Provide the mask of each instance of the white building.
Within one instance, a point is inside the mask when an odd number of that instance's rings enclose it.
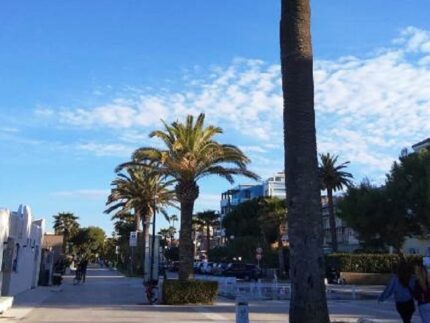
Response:
[[[221,211],[220,209],[221,219],[227,214],[236,206],[244,202],[260,197],[276,197],[280,199],[286,199],[285,178],[285,172],[278,172],[260,184],[250,184],[240,185],[221,194],[221,199],[220,203]]]
[[[41,256],[41,248],[43,240],[45,221],[43,220],[33,221],[30,208],[26,206],[21,205],[17,212],[12,212],[7,209],[0,209],[0,256],[0,269],[0,284],[2,296],[14,296],[26,290],[36,287],[38,282]]]
[[[286,199],[285,172],[278,172],[271,177],[266,180],[263,184],[263,195],[265,196],[272,197],[276,197],[282,200]]]
[[[356,232],[352,228],[348,227],[344,221],[336,216],[335,215],[335,220],[336,234],[338,245],[338,252],[352,252],[360,247]],[[332,241],[329,213],[328,204],[328,200],[326,196],[321,196],[322,208],[323,230],[323,244],[327,251],[331,251]],[[338,199],[334,198],[334,204],[336,205]]]
[[[430,147],[430,138],[428,138],[424,140],[413,145],[412,147],[414,151],[414,152],[418,152],[422,150]]]

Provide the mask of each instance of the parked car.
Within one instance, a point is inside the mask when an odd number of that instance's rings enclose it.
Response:
[[[229,264],[225,270],[222,272],[222,276],[235,277],[239,279],[250,280],[257,280],[262,277],[262,270],[258,266],[253,264],[249,264],[233,263],[234,264]]]
[[[223,271],[227,268],[229,264],[227,263],[217,263],[215,267],[212,270],[212,274],[215,275],[219,276],[222,275]]]
[[[203,264],[200,268],[200,273],[203,274],[212,274],[212,273],[215,263],[211,262],[203,262]]]

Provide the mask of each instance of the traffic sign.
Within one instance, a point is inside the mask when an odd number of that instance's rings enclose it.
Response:
[[[257,247],[256,249],[256,253],[258,254],[262,254],[263,250],[261,247]]]
[[[129,246],[132,247],[136,247],[137,245],[137,231],[132,231],[130,232],[129,241]]]
[[[262,258],[262,255],[260,254],[256,254],[256,258],[259,262]]]

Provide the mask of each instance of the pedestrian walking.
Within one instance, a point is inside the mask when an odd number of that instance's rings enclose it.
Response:
[[[382,302],[389,298],[392,295],[394,295],[395,305],[396,303],[396,308],[402,319],[404,323],[410,323],[413,314],[415,310],[415,306],[412,292],[414,288],[415,284],[415,280],[413,276],[413,267],[405,262],[401,262],[398,266],[396,271],[388,284],[378,299],[378,302]]]
[[[86,281],[86,275],[88,263],[88,260],[85,258],[84,257],[80,263],[80,269],[82,277],[82,282],[85,283]]]
[[[416,276],[416,280],[413,293],[415,298],[418,302],[418,309],[423,323],[430,323],[430,276],[429,272],[430,266],[430,257],[424,257],[422,265],[417,267],[415,272]]]

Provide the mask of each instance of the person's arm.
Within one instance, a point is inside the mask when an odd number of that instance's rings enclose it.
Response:
[[[415,300],[420,301],[421,301],[422,290],[420,285],[417,279],[415,279],[414,286],[412,290],[412,295]]]
[[[378,302],[382,302],[389,298],[392,294],[394,291],[396,277],[392,277],[389,283],[381,294],[378,299]]]

